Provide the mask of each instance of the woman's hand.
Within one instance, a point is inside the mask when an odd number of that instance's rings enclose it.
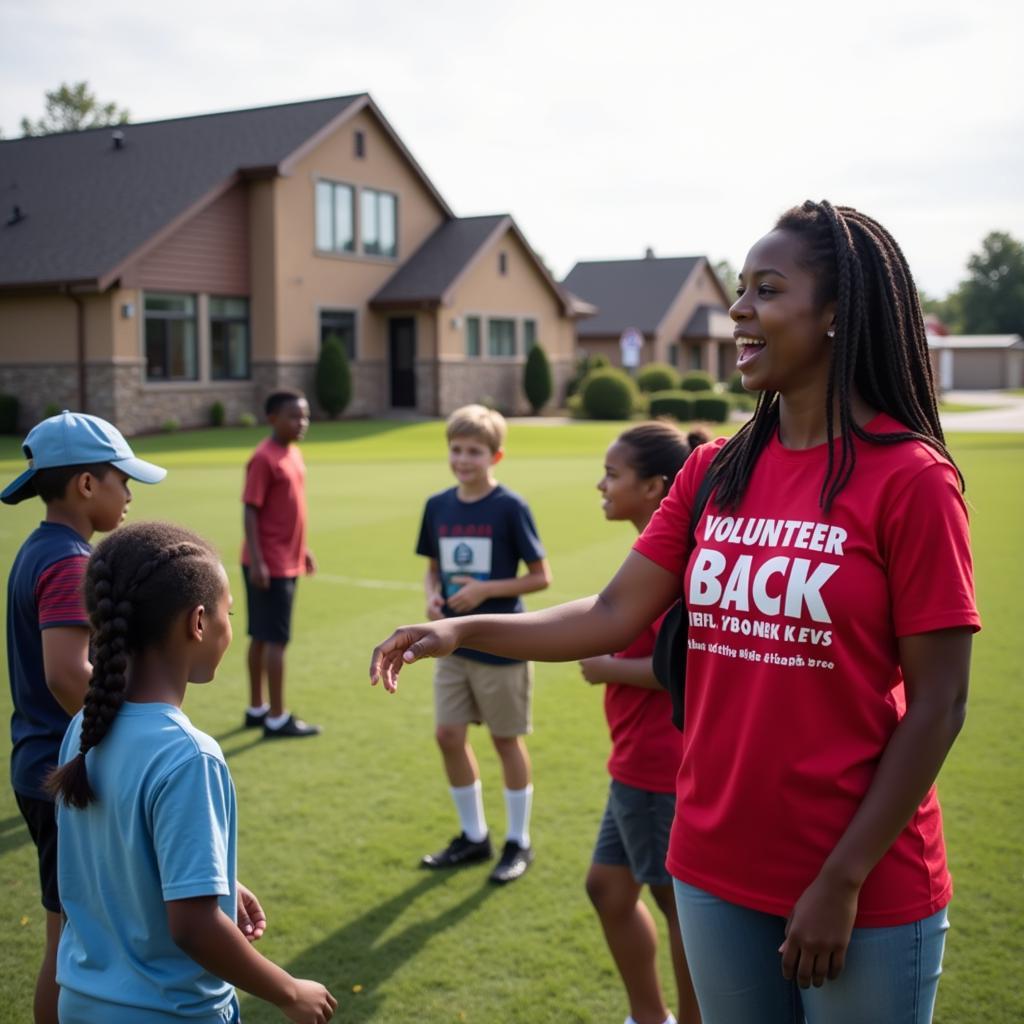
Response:
[[[459,620],[448,618],[433,623],[401,627],[393,632],[389,638],[375,647],[371,658],[370,673],[371,686],[381,682],[387,692],[396,692],[399,674],[403,665],[412,663],[424,657],[439,657],[452,653],[458,646]]]
[[[782,974],[788,980],[796,979],[801,988],[820,987],[825,981],[837,978],[843,969],[858,905],[859,887],[819,875],[799,898],[787,923],[785,940],[778,951],[782,954]]]

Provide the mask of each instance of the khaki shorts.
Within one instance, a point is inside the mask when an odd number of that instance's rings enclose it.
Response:
[[[501,664],[485,663],[454,654],[437,659],[434,680],[436,721],[438,725],[486,724],[493,736],[503,738],[529,734],[532,730],[531,712],[532,704],[533,672],[531,662],[521,662]]]

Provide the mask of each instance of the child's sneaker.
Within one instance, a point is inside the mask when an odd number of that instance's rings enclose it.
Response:
[[[319,726],[310,724],[297,718],[293,715],[289,715],[285,722],[275,728],[265,721],[263,724],[264,738],[282,738],[307,737],[320,734],[321,730]]]
[[[425,855],[422,859],[421,866],[430,869],[453,868],[490,859],[493,855],[489,834],[479,841],[471,841],[463,831],[457,836],[442,850],[434,854]]]
[[[519,878],[524,874],[534,859],[532,846],[521,847],[515,840],[508,840],[505,844],[499,862],[489,877],[492,882],[499,884],[506,884]]]
[[[269,712],[269,707],[265,707],[258,711],[246,710],[244,724],[244,728],[257,728],[263,726]]]

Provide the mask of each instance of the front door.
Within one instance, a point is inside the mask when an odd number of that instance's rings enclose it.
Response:
[[[415,320],[409,317],[391,319],[389,323],[390,379],[391,405],[397,408],[416,408],[416,376],[415,372],[416,350]]]

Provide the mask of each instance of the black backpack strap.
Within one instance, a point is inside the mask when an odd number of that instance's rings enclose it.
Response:
[[[711,475],[711,466],[710,463],[698,487],[691,512],[689,533],[690,551],[696,546],[696,531],[699,521],[702,516],[711,494],[713,483]]]

